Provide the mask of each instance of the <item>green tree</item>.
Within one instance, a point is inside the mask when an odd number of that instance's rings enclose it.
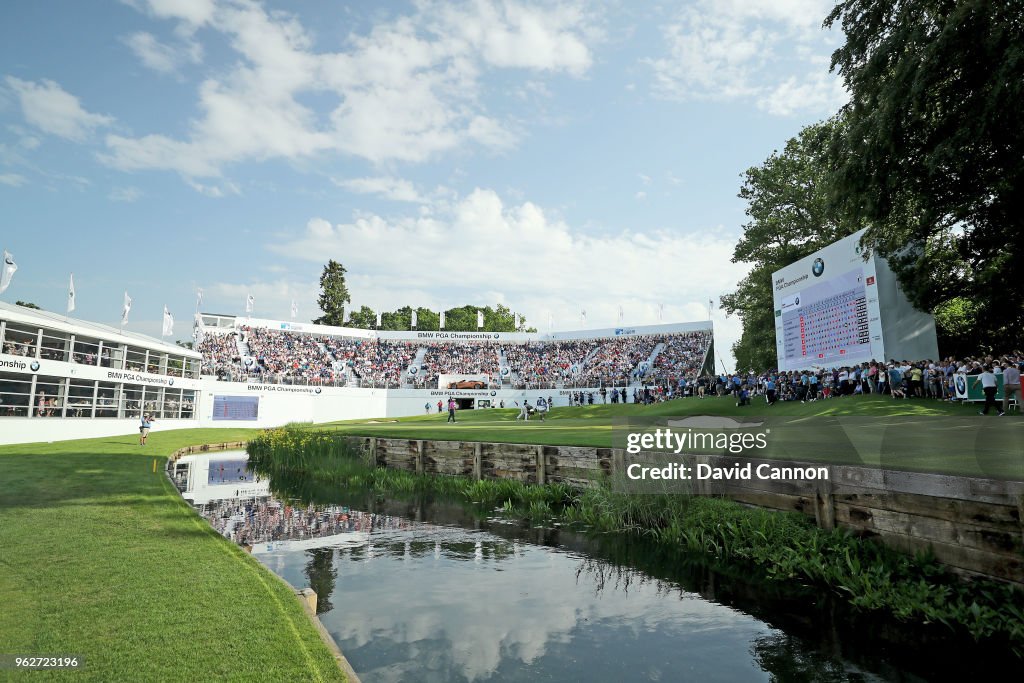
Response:
[[[752,263],[752,271],[738,283],[736,291],[721,298],[722,308],[729,314],[738,314],[742,322],[742,336],[733,348],[738,370],[761,369],[777,366],[772,273],[838,239],[856,231],[860,225],[844,216],[830,200],[825,177],[827,168],[822,155],[825,144],[842,122],[834,119],[804,128],[797,137],[789,140],[781,153],[776,151],[761,165],[747,170],[738,196],[747,202],[746,214],[751,218],[743,227],[743,235],[735,247],[732,261]]]
[[[923,310],[937,310],[959,296],[975,303],[975,335],[1006,349],[1021,345],[1024,316],[1024,215],[1017,206],[1024,191],[1024,16],[1020,0],[840,0],[826,20],[826,26],[841,25],[847,39],[833,55],[832,66],[842,77],[852,97],[843,112],[847,126],[838,130],[829,145],[830,185],[834,200],[850,215],[871,225],[863,243],[888,258],[910,300]]]
[[[359,309],[350,312],[350,321],[345,325],[348,327],[366,329],[373,329],[376,324],[376,313],[369,307],[364,305]]]
[[[42,310],[39,306],[31,302],[27,302],[19,300],[15,302],[15,305],[31,309]]]
[[[324,315],[314,320],[314,324],[338,326],[343,325],[345,306],[352,301],[345,280],[346,269],[338,262],[332,259],[324,267],[320,280],[321,293],[318,299],[318,304]]]

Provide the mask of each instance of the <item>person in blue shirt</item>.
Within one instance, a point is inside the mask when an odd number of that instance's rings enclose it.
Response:
[[[769,376],[765,384],[766,390],[766,400],[768,405],[773,405],[776,401],[776,385],[773,377]]]
[[[140,432],[140,446],[146,445],[146,441],[149,433],[152,427],[152,423],[156,420],[150,414],[144,414],[141,419]]]

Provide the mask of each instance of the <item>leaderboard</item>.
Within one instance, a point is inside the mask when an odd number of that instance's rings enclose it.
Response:
[[[258,419],[259,405],[259,396],[234,396],[214,395],[212,419],[218,421],[254,421]]]
[[[782,321],[784,356],[789,366],[800,364],[829,365],[841,364],[849,357],[856,357],[870,351],[870,331],[866,289],[862,271],[858,270],[844,274],[829,281],[817,284],[789,297],[782,314]]]

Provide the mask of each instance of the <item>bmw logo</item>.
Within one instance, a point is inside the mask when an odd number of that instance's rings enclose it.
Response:
[[[173,386],[174,384],[174,379],[172,378],[168,380],[168,386]]]
[[[30,365],[30,369],[34,372],[40,369],[40,363],[37,361],[32,361]]]
[[[490,394],[492,397],[496,396],[497,391],[491,391]]]
[[[498,333],[494,333],[493,337],[495,338],[493,339],[499,339],[500,335]]]
[[[408,369],[408,374],[411,375],[416,375],[418,372],[418,367],[414,366],[410,366]]]
[[[322,390],[322,388],[320,387],[316,387],[314,391],[315,394],[320,394]]]
[[[957,376],[955,381],[956,383],[956,389],[958,394],[966,394],[967,392],[966,379],[962,376]]]
[[[817,258],[814,262],[812,266],[812,272],[815,277],[819,277],[823,274],[825,265],[823,259]]]
[[[800,303],[800,298],[798,297],[797,296],[794,300],[794,304],[797,305],[801,304]]]

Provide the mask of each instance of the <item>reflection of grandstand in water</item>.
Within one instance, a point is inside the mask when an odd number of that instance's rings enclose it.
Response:
[[[259,478],[247,470],[247,456],[243,451],[231,452],[209,453],[183,456],[173,463],[171,473],[172,479],[184,498],[196,505],[202,505],[216,500],[264,497],[269,495],[269,481]]]

